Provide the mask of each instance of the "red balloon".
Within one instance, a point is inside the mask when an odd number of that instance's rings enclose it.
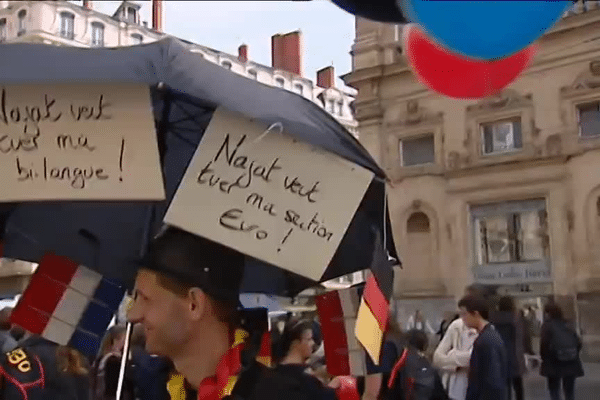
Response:
[[[492,61],[476,60],[455,54],[445,49],[426,36],[418,26],[411,24],[404,27],[404,48],[412,69],[419,81],[434,91],[452,98],[469,99],[486,97],[497,93],[513,81],[529,64],[535,54],[536,46],[532,45],[509,57]]]

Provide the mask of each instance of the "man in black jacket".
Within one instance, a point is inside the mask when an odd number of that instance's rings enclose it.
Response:
[[[183,376],[183,386],[187,399],[202,400],[238,399],[242,400],[309,399],[309,394],[304,391],[299,382],[295,381],[259,364],[254,357],[245,357],[244,346],[248,333],[239,329],[237,309],[245,259],[243,255],[222,245],[174,228],[168,228],[151,243],[147,258],[137,276],[133,304],[128,316],[131,321],[140,323],[145,327],[146,351],[167,357],[172,361],[177,372]]]
[[[469,368],[466,400],[506,400],[508,396],[507,388],[508,376],[508,364],[506,351],[502,339],[492,324],[488,323],[488,303],[484,298],[467,294],[458,304],[460,311],[460,315],[465,325],[478,331],[479,335],[474,343]]]

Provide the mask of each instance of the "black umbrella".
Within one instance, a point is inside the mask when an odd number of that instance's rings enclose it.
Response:
[[[373,172],[375,176],[337,251],[320,280],[324,281],[363,269],[370,265],[375,240],[374,231],[391,231],[385,203],[385,174],[356,139],[333,118],[314,103],[293,93],[264,85],[226,70],[189,51],[181,42],[170,37],[154,43],[135,47],[86,49],[29,44],[0,44],[0,84],[32,84],[141,82],[150,86],[167,199],[162,202],[57,202],[0,204],[0,223],[5,218],[4,234],[5,256],[35,262],[47,251],[67,256],[110,277],[131,282],[137,260],[143,255],[149,240],[161,227],[164,214],[217,106],[221,106],[267,124],[281,121],[290,135],[340,156]],[[287,295],[293,295],[317,282],[249,258],[243,291]],[[387,234],[387,246],[390,256],[397,259],[392,236]]]

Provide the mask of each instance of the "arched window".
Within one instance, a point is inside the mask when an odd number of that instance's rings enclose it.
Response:
[[[131,37],[134,45],[139,45],[143,43],[143,39],[142,35],[135,33],[136,34],[132,34]]]
[[[303,95],[303,92],[304,88],[302,84],[295,84],[294,87],[294,91],[299,94],[302,95]]]
[[[26,31],[26,18],[27,14],[26,10],[20,10],[18,14],[18,30],[17,34],[18,36],[22,36]]]
[[[231,70],[232,68],[232,63],[229,61],[223,61],[221,64],[222,67],[228,70]]]
[[[283,78],[279,77],[278,76],[275,80],[276,86],[278,86],[280,88],[284,88],[285,82]]]
[[[0,42],[2,42],[6,41],[8,35],[7,34],[7,22],[6,18],[2,18],[1,20],[0,18]]]
[[[91,25],[92,30],[91,31],[91,45],[95,47],[100,47],[104,46],[104,26],[102,23],[98,22],[92,22]]]
[[[407,233],[419,233],[430,232],[430,222],[428,217],[425,213],[421,212],[414,212],[410,217],[407,222]]]
[[[67,12],[60,12],[60,36],[67,39],[72,40],[74,39],[74,21],[75,17],[73,13]]]
[[[248,74],[251,79],[256,80],[257,80],[257,71],[250,69],[252,70],[248,70]]]

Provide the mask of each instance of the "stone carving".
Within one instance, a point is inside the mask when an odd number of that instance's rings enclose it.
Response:
[[[561,88],[561,92],[564,94],[567,94],[571,92],[576,91],[600,88],[600,60],[597,60],[590,62],[589,69],[584,71],[580,74],[577,77],[571,85],[571,86]]]
[[[560,155],[562,152],[562,138],[560,134],[553,134],[548,137],[546,141],[546,154],[549,156],[553,156]]]
[[[412,203],[412,208],[416,209],[414,210],[418,210],[420,209],[422,204],[421,200],[414,200]]]
[[[388,126],[402,127],[403,126],[413,126],[424,123],[433,124],[441,124],[443,120],[443,112],[434,113],[419,105],[418,100],[410,100],[406,102],[406,108],[395,115],[390,115],[389,119],[386,124]]]
[[[447,168],[450,170],[455,170],[459,168],[460,166],[460,154],[455,151],[451,151],[453,152],[449,152],[447,159]]]
[[[513,89],[507,89],[497,94],[483,99],[476,104],[467,107],[467,113],[489,112],[509,108],[519,108],[532,105],[532,95],[528,94],[523,96]]]

